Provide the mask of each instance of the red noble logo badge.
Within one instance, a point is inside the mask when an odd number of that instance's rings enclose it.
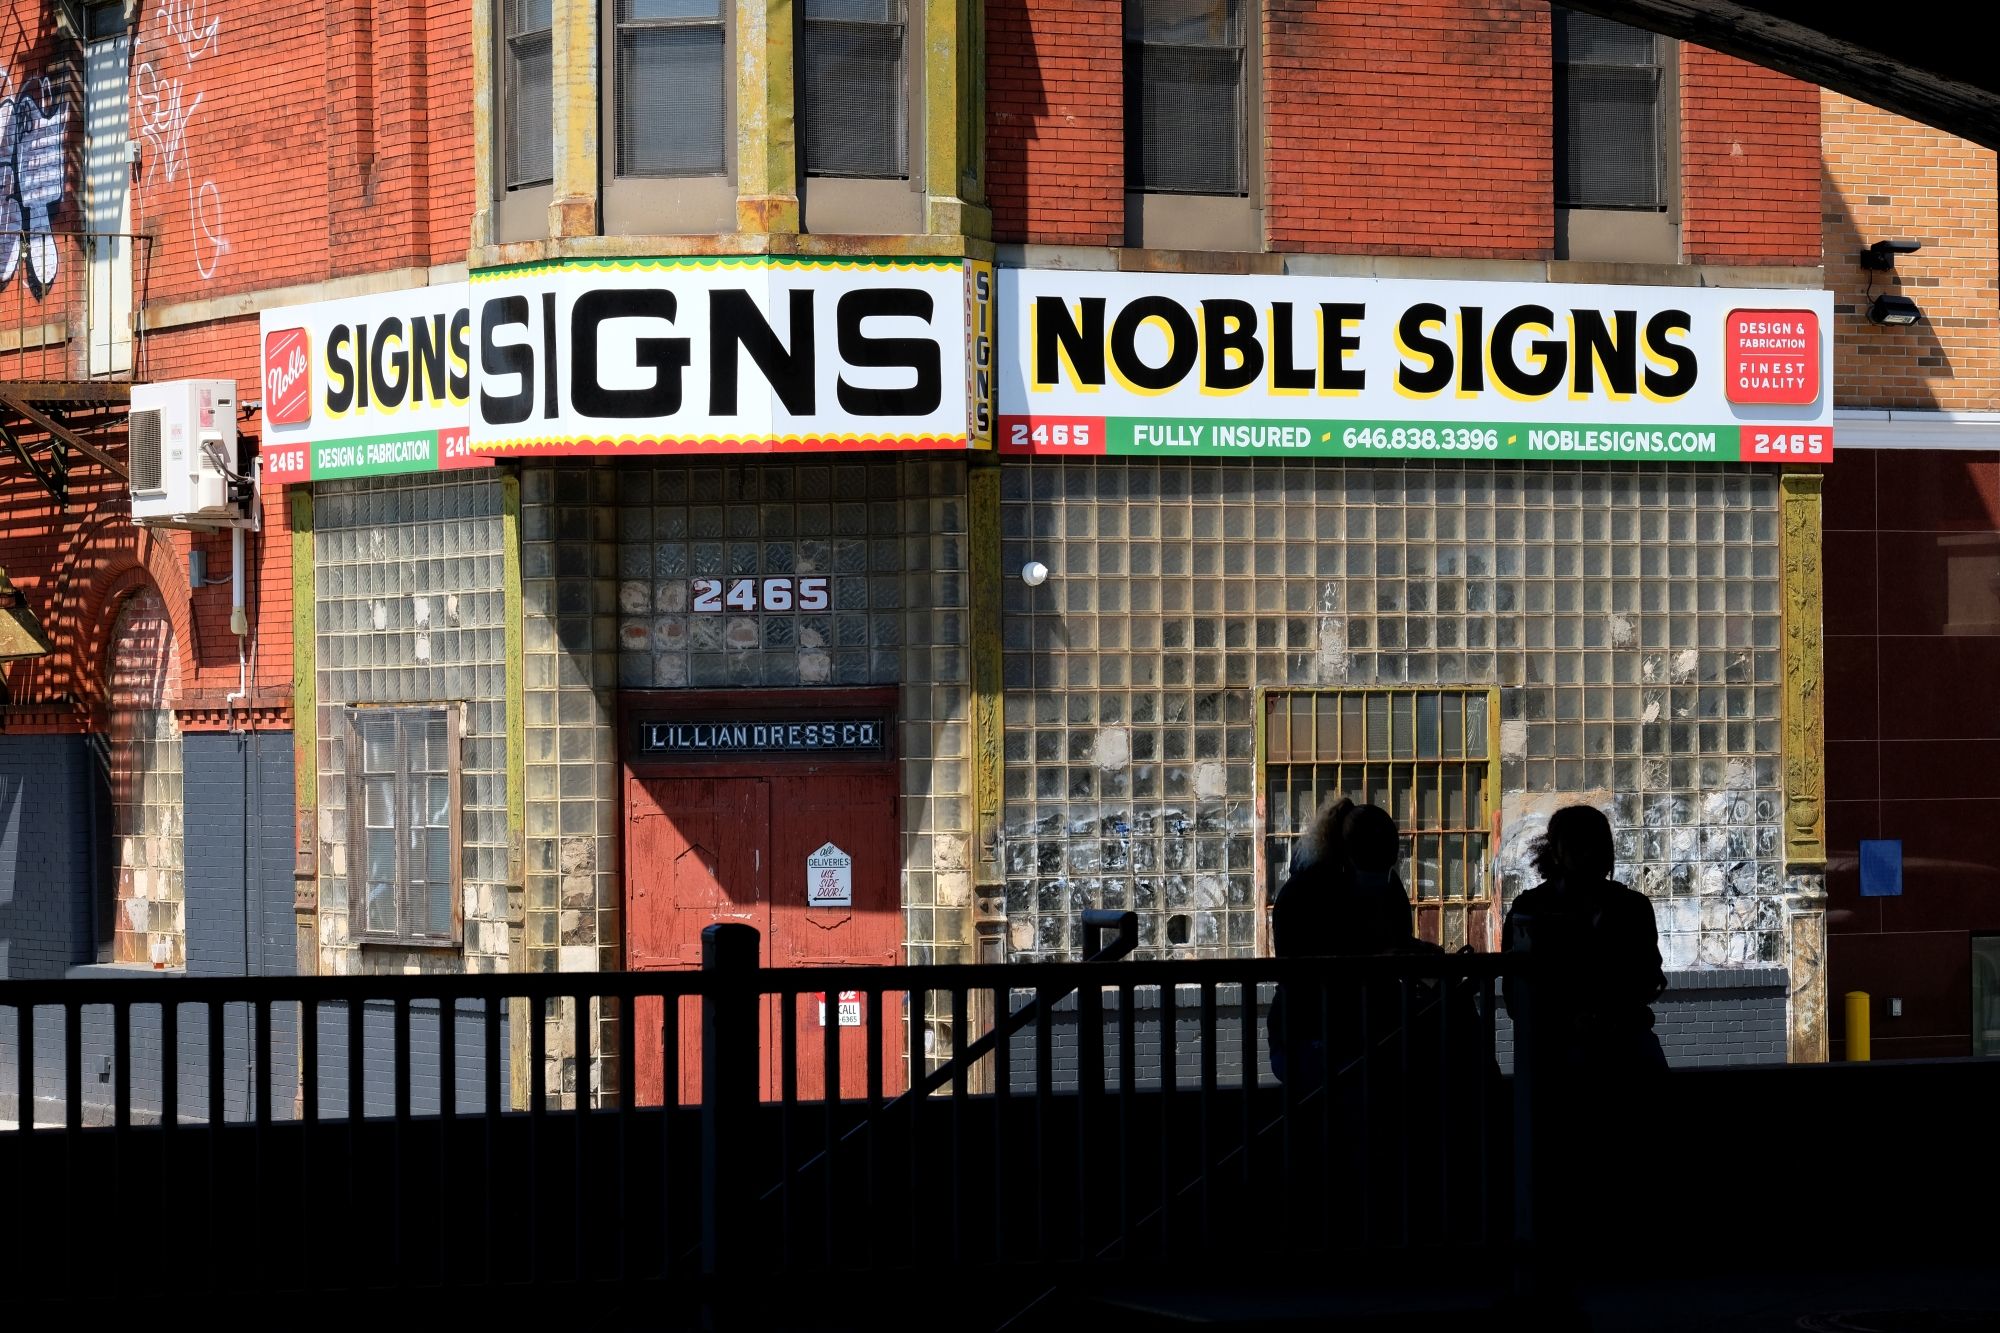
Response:
[[[1817,314],[1807,310],[1762,310],[1740,309],[1729,312],[1725,335],[1727,401],[1738,404],[1811,405],[1819,399],[1821,347]]]
[[[264,416],[267,423],[285,425],[306,423],[311,417],[311,382],[308,332],[302,328],[275,331],[266,337],[264,348]]]

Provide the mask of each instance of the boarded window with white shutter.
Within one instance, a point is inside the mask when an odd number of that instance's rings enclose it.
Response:
[[[908,175],[908,136],[907,29],[904,0],[802,0],[801,64],[803,75],[798,107],[807,176],[900,179]]]
[[[1246,144],[1248,36],[1244,0],[1125,0],[1126,185],[1134,193],[1239,196],[1247,194]]]

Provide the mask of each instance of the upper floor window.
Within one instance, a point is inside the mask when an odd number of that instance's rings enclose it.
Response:
[[[1125,0],[1126,187],[1129,192],[1240,196],[1247,193],[1246,148],[1246,21],[1243,0]]]
[[[727,33],[724,0],[615,0],[615,76],[616,174],[625,177],[717,177],[727,173]]]
[[[1558,8],[1552,10],[1554,70],[1556,204],[1558,208],[1664,210],[1670,201],[1666,155],[1671,110],[1664,95],[1672,43],[1656,34],[1599,17]]]
[[[504,0],[504,70],[501,93],[503,103],[505,188],[511,189],[548,185],[553,179],[552,61],[551,30],[552,0]]]
[[[903,0],[803,0],[802,85],[797,113],[803,125],[804,174],[823,177],[898,178],[907,177],[907,29]]]

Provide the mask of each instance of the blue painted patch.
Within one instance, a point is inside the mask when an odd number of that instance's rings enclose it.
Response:
[[[1900,840],[1862,840],[1859,845],[1860,875],[1860,892],[1862,897],[1878,897],[1901,896],[1903,891],[1903,865],[1902,844]]]

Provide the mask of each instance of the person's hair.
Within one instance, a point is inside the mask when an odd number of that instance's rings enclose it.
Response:
[[[1583,880],[1601,880],[1610,877],[1616,860],[1612,831],[1608,818],[1597,808],[1586,805],[1572,805],[1556,811],[1550,819],[1546,833],[1532,844],[1531,857],[1535,870],[1547,881],[1570,875]]]
[[[1331,797],[1296,842],[1290,864],[1291,873],[1296,873],[1312,866],[1324,864],[1329,867],[1338,866],[1343,850],[1343,826],[1348,813],[1354,808],[1351,800],[1344,796]]]
[[[1397,825],[1390,814],[1378,806],[1370,804],[1353,807],[1347,813],[1341,832],[1343,848],[1351,865],[1358,870],[1370,873],[1384,873],[1394,868],[1400,857],[1400,843]]]

